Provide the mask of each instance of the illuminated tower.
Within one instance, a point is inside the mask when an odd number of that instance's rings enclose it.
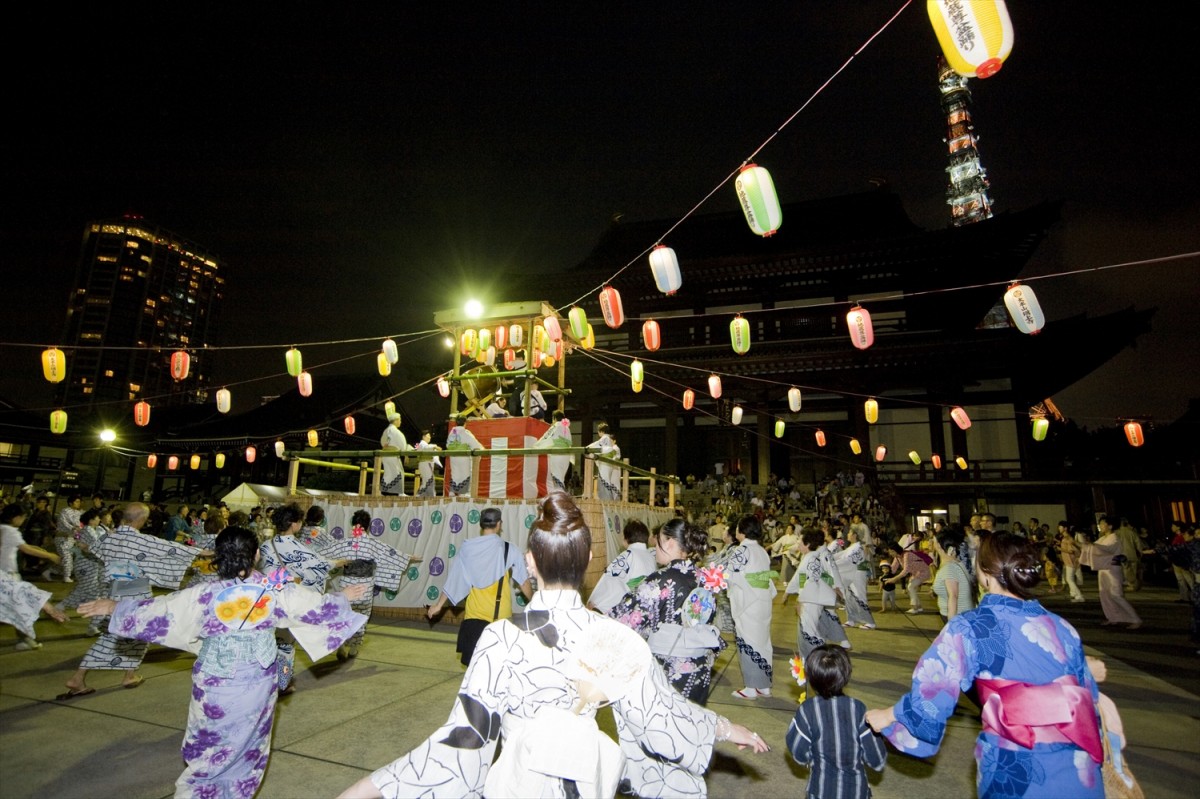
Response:
[[[207,396],[211,364],[204,350],[215,334],[216,315],[225,289],[217,259],[184,239],[131,215],[120,219],[92,222],[86,228],[75,288],[69,298],[63,344],[67,354],[67,376],[58,389],[58,404],[71,408],[90,408],[111,403],[117,407],[136,398],[166,405],[203,401]],[[188,377],[181,381],[172,380],[169,361],[174,351],[183,349],[192,355]]]
[[[991,200],[987,192],[989,184],[980,160],[970,114],[971,94],[967,87],[967,78],[956,73],[940,55],[938,61],[941,105],[946,117],[946,141],[949,153],[947,203],[951,209],[951,219],[954,226],[971,224],[991,217]]]

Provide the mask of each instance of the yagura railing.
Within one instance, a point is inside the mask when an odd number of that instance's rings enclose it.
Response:
[[[460,450],[409,450],[401,454],[394,450],[326,450],[284,451],[283,458],[289,462],[288,495],[296,495],[301,465],[307,465],[359,472],[358,495],[368,495],[368,480],[371,495],[379,496],[383,458],[400,456],[406,463],[425,461],[440,457],[470,457],[472,461],[471,489],[473,497],[480,484],[478,479],[480,459],[484,457],[571,456],[577,468],[582,457],[583,467],[582,474],[583,498],[597,497],[595,463],[606,463],[621,470],[621,500],[628,503],[630,483],[648,483],[648,503],[653,503],[660,482],[667,485],[669,507],[674,507],[677,489],[683,481],[675,475],[659,474],[656,468],[644,469],[630,464],[627,459],[615,459],[599,454],[598,450],[584,447],[548,448],[519,448]],[[419,471],[404,471],[405,480],[413,479],[411,495],[417,495],[421,487]]]

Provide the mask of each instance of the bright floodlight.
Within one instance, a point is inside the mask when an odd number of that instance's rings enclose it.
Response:
[[[446,336],[444,339],[444,343],[447,348],[450,348],[454,346],[454,339],[450,336]]]
[[[472,299],[467,301],[464,307],[464,312],[469,318],[476,319],[481,317],[483,313],[483,307],[481,302],[475,299]]]
[[[102,441],[106,443],[111,443],[115,441],[116,435],[115,431],[106,428],[100,432],[99,436]]]

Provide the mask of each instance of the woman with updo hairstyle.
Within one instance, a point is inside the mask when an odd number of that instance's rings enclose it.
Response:
[[[1010,533],[996,532],[981,539],[977,563],[979,585],[986,592],[976,608],[952,616],[916,666],[911,691],[892,707],[869,710],[866,721],[903,753],[926,759],[936,753],[961,692],[975,686],[982,709],[982,729],[976,744],[977,796],[1021,799],[1069,797],[1099,798],[1105,796],[1101,768],[1104,756],[1095,708],[1100,694],[1085,658],[1079,635],[1067,621],[1045,609],[1031,594],[1040,579],[1039,556],[1031,541]]]
[[[480,637],[447,722],[407,754],[360,780],[341,794],[344,799],[409,796],[450,797],[477,796],[614,796],[619,786],[634,796],[704,796],[707,790],[702,776],[711,761],[715,742],[727,740],[760,753],[770,749],[755,733],[687,700],[671,687],[644,640],[628,627],[586,608],[578,592],[591,557],[592,535],[580,510],[566,493],[548,494],[529,530],[526,564],[539,585],[525,612],[490,623]],[[595,714],[602,705],[611,705],[618,733],[619,746],[596,727]],[[587,761],[553,754],[565,739],[586,742]]]
[[[725,644],[717,628],[709,623],[715,609],[712,592],[696,591],[700,582],[697,571],[708,549],[708,533],[680,518],[673,518],[659,527],[655,552],[656,560],[660,568],[647,576],[624,596],[608,614],[646,639],[652,652],[673,686],[687,699],[705,705],[711,684],[712,668],[717,653]],[[707,610],[702,619],[686,615],[698,606]]]
[[[756,516],[749,515],[741,517],[736,526],[737,544],[727,559],[730,604],[744,688],[733,691],[734,698],[751,700],[770,695],[773,676],[773,651],[770,632],[773,603],[777,590],[774,579],[778,575],[772,571],[769,552],[761,545],[762,527]]]
[[[360,597],[362,590],[324,595],[281,576],[268,576],[254,570],[259,544],[255,533],[242,527],[227,527],[217,535],[212,559],[217,580],[152,598],[99,599],[80,605],[80,614],[92,617],[111,615],[110,628],[129,638],[192,652],[197,655],[192,671],[193,687],[181,753],[186,766],[176,782],[176,796],[253,796],[258,790],[268,763],[279,676],[275,637],[276,628],[287,627],[314,662],[327,655],[366,622],[366,618],[352,611],[348,600]]]

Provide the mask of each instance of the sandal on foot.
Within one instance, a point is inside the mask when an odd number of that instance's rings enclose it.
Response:
[[[90,687],[85,687],[81,689],[70,688],[67,692],[57,695],[55,700],[67,700],[95,693],[95,689]]]

